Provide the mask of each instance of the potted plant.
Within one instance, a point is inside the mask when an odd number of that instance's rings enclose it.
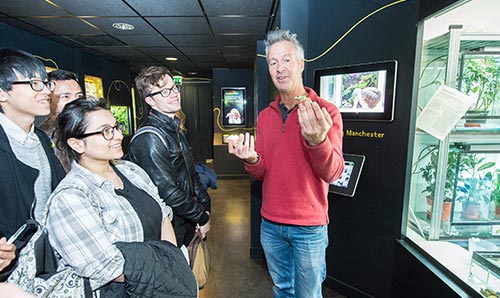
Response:
[[[431,145],[426,147],[421,151],[417,160],[417,163],[428,158],[428,163],[416,170],[413,174],[420,174],[426,183],[425,187],[421,192],[426,194],[427,206],[427,218],[430,219],[432,215],[432,210],[436,181],[436,174],[438,159],[438,146],[434,145]],[[446,179],[444,189],[443,204],[441,218],[442,221],[446,221],[450,219],[451,207],[455,179],[457,155],[459,151],[453,150],[448,153],[448,157],[446,173]]]
[[[495,102],[498,100],[500,91],[500,64],[498,61],[498,55],[494,55],[482,53],[467,53],[462,56],[463,61],[462,66],[462,75],[460,79],[460,90],[469,95],[476,97],[476,101],[469,110],[466,115],[466,122],[467,126],[480,126],[479,123],[484,123]]]
[[[478,158],[476,154],[472,153],[460,155],[460,158],[464,161],[465,166],[461,173],[463,178],[457,183],[457,201],[462,203],[462,219],[471,220],[478,220],[482,217],[481,206],[486,205],[490,202],[491,196],[493,189],[492,172],[485,172],[486,170],[495,166],[495,162],[487,162],[484,157]]]
[[[496,218],[500,217],[500,169],[497,169],[495,174],[496,176],[494,180],[493,178],[493,190],[491,194],[491,199],[494,203],[495,205],[495,216]]]

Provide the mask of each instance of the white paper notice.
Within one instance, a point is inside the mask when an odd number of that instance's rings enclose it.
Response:
[[[453,88],[443,85],[438,88],[428,103],[417,118],[416,125],[418,128],[441,140],[442,140],[447,136],[473,103],[475,99]]]

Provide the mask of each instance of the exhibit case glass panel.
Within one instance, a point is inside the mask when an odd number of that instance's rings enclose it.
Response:
[[[474,32],[464,29],[460,23],[449,24],[448,32],[424,41],[420,61],[420,70],[418,83],[416,119],[442,84],[454,88],[471,97],[474,103],[447,134],[444,138],[430,134],[416,127],[415,132],[409,198],[407,236],[438,261],[479,293],[497,293],[500,298],[499,265],[497,254],[500,250],[500,29],[496,33]],[[443,112],[454,107],[443,106]]]

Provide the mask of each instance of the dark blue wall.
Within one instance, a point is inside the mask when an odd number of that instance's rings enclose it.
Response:
[[[6,47],[22,49],[45,59],[51,59],[56,63],[58,68],[74,72],[78,75],[82,88],[84,88],[83,77],[86,74],[101,77],[103,81],[104,96],[106,97],[109,91],[111,104],[119,105],[131,105],[131,97],[129,92],[124,90],[118,91],[109,88],[113,80],[120,80],[124,82],[130,87],[132,87],[130,73],[128,66],[86,53],[79,49],[66,46],[62,44],[28,32],[15,28],[0,22],[0,47]],[[51,61],[44,60],[44,65],[55,68],[56,66]]]

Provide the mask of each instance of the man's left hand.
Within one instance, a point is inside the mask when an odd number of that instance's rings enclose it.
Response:
[[[298,115],[299,121],[301,128],[301,133],[304,138],[310,146],[315,146],[321,144],[326,138],[327,134],[331,127],[333,123],[332,119],[326,108],[320,108],[316,102],[304,101],[299,104],[298,111]]]

